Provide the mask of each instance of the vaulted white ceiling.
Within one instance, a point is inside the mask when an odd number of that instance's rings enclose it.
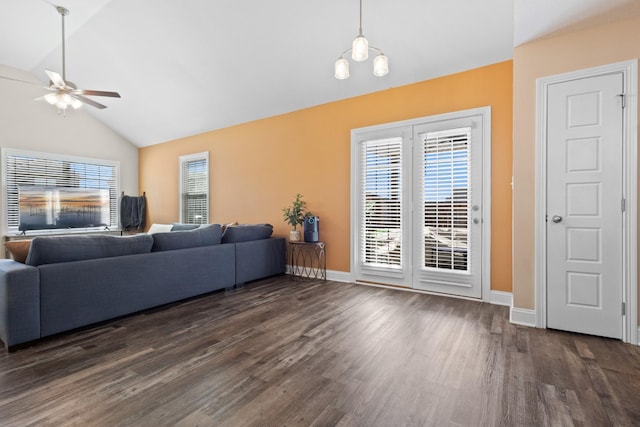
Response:
[[[510,59],[515,46],[559,31],[640,14],[639,0],[363,0],[363,31],[371,44],[382,49],[390,61],[390,74],[381,78],[372,76],[372,58],[365,63],[351,63],[351,78],[340,82],[333,77],[333,65],[340,53],[349,47],[358,30],[359,0],[59,0],[59,4],[71,10],[66,20],[67,42],[67,79],[84,89],[117,90],[122,99],[95,98],[109,107],[105,110],[85,109],[137,146],[145,146],[350,97],[425,80]],[[61,36],[60,17],[50,0],[0,0],[0,64],[28,71],[46,85],[45,68],[61,72]]]

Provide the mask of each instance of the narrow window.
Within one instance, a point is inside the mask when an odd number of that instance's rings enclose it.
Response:
[[[203,152],[179,157],[180,173],[180,222],[191,224],[205,224],[209,222],[209,200],[208,193],[209,175],[208,171],[209,165],[208,152]]]

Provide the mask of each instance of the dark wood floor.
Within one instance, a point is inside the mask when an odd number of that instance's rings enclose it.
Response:
[[[508,308],[470,301],[341,283],[295,281],[283,277],[257,282],[232,292],[221,292],[52,339],[13,353],[0,353],[0,426],[80,425],[85,426],[483,426],[579,426],[640,425],[640,348],[617,341],[567,333],[514,326],[508,322]]]

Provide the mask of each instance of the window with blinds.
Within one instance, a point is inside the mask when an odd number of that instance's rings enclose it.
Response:
[[[109,189],[110,227],[118,228],[118,200],[120,185],[119,162],[76,157],[47,153],[32,152],[12,149],[2,149],[3,178],[5,191],[4,195],[5,215],[5,228],[7,233],[17,233],[19,229],[20,216],[19,207],[19,186],[43,186],[96,189]]]
[[[179,157],[180,169],[180,222],[191,224],[206,224],[209,220],[208,186],[209,180],[209,175],[208,171],[209,165],[208,152],[204,152],[186,156]]]
[[[469,218],[471,162],[470,155],[470,127],[422,134],[422,166],[423,178],[422,182],[424,211],[424,267],[448,270],[469,271]]]
[[[398,268],[402,267],[402,185],[402,137],[363,142],[361,153],[361,192],[362,196],[361,201],[361,263],[371,267]]]

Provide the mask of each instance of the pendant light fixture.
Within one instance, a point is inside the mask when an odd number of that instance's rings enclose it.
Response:
[[[349,78],[349,61],[344,56],[351,51],[351,56],[354,61],[364,61],[368,59],[369,50],[375,51],[378,55],[374,58],[373,67],[373,71],[374,75],[379,77],[384,76],[389,73],[388,62],[388,58],[384,55],[380,49],[369,45],[368,40],[364,37],[362,27],[362,0],[360,0],[360,11],[359,32],[357,36],[354,40],[351,48],[346,50],[341,54],[339,59],[335,62],[335,78],[341,80]]]

